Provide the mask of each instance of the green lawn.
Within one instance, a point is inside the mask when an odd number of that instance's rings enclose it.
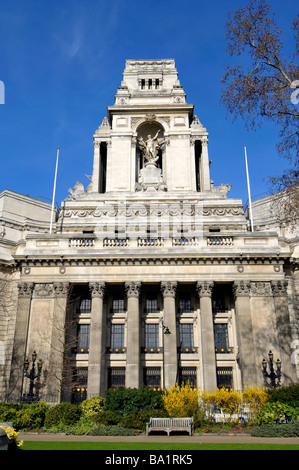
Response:
[[[123,443],[101,442],[60,442],[24,441],[23,450],[105,450],[111,451],[118,450],[123,450],[127,451],[134,450],[160,451],[158,450],[171,451],[182,450],[186,451],[203,450],[299,450],[299,445],[285,444],[265,444],[261,443],[253,444],[234,444],[190,443],[191,444],[183,443]]]

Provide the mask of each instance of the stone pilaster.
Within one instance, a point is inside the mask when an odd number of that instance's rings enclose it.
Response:
[[[177,284],[177,282],[167,281],[161,283],[161,290],[163,295],[164,305],[164,326],[168,328],[171,334],[165,335],[163,331],[164,339],[164,365],[163,369],[165,374],[164,381],[165,388],[168,388],[175,384],[178,376],[178,365],[177,342],[176,312],[175,309],[175,299]]]
[[[61,283],[53,283],[54,303],[52,327],[51,348],[50,352],[49,375],[51,379],[47,385],[47,399],[54,403],[60,403],[61,388],[63,377],[64,351],[65,351],[65,328],[67,303],[69,287],[69,283]]]
[[[10,377],[9,392],[12,399],[18,401],[20,398],[22,393],[23,379],[23,364],[25,359],[27,342],[27,337],[29,325],[31,302],[34,284],[30,282],[20,282],[18,285],[18,301],[16,321],[13,350],[12,361],[12,368]]]
[[[281,370],[282,374],[282,383],[286,384],[288,383],[297,381],[295,364],[292,363],[292,349],[291,347],[292,339],[287,292],[288,282],[285,280],[279,280],[277,281],[271,281],[271,285],[274,303],[276,319],[277,337],[276,351],[280,356],[279,358],[282,364]]]
[[[90,337],[89,351],[88,374],[88,382],[87,393],[89,398],[103,395],[105,390],[105,358],[106,336],[106,320],[103,309],[103,302],[105,291],[105,283],[102,282],[89,283],[90,292],[92,297],[91,310]]]
[[[203,375],[203,385],[206,390],[213,390],[217,387],[216,364],[214,333],[212,306],[212,302],[213,282],[205,281],[197,281],[197,290],[199,297],[200,304],[201,326],[202,361]]]
[[[243,383],[248,383],[248,385],[252,385],[257,384],[256,366],[255,349],[253,339],[253,331],[251,314],[250,295],[251,283],[246,281],[238,281],[233,283],[233,289],[235,300],[236,324],[238,345],[237,343],[238,351],[238,361],[240,366]]]
[[[141,286],[141,282],[125,282],[125,288],[127,295],[127,340],[126,363],[126,388],[139,388],[141,382],[140,371],[140,325],[139,302],[139,298]]]

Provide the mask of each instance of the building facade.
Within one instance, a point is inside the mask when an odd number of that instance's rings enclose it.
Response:
[[[93,173],[88,188],[78,181],[56,213],[52,233],[50,229],[51,205],[7,190],[0,193],[0,399],[18,400],[28,389],[28,381],[23,372],[24,360],[36,351],[43,364],[39,385],[39,396],[53,404],[62,400],[77,402],[84,398],[102,394],[111,386],[139,387],[143,384],[158,388],[188,381],[196,387],[211,390],[222,386],[241,390],[245,384],[263,384],[261,361],[270,349],[282,364],[282,384],[298,381],[299,370],[297,365],[299,276],[296,236],[284,234],[262,210],[263,202],[255,201],[252,212],[259,217],[259,225],[253,233],[241,200],[227,197],[231,185],[223,184],[216,187],[211,179],[208,149],[208,133],[194,113],[194,106],[188,103],[173,60],[128,60],[114,102],[93,136],[94,148]]]

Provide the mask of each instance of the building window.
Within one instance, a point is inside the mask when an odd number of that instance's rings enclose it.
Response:
[[[78,324],[78,328],[77,345],[76,352],[80,354],[81,353],[88,353],[89,351],[90,328],[90,324]]]
[[[112,306],[112,313],[123,313],[125,310],[125,306],[124,299],[120,298],[122,299],[113,299]]]
[[[149,387],[151,388],[155,388],[157,389],[161,387],[161,368],[159,367],[149,367],[144,369],[144,384]]]
[[[117,367],[113,368],[113,367],[108,369],[108,388],[116,387],[115,388],[125,387],[125,368],[121,367]]]
[[[146,299],[145,310],[146,313],[154,313],[158,312],[158,303],[156,298],[152,298],[154,299]]]
[[[193,324],[189,323],[186,324],[182,323],[179,330],[180,336],[180,347],[182,352],[189,352],[193,350]]]
[[[119,352],[123,350],[124,348],[124,324],[112,324],[111,327],[111,348],[112,352]]]
[[[214,326],[214,331],[215,351],[218,353],[222,353],[229,352],[228,337],[228,327],[227,323],[215,323]]]
[[[145,324],[145,352],[156,352],[159,348],[159,325],[157,324]]]
[[[179,371],[179,384],[181,385],[185,385],[189,384],[192,388],[196,388],[197,386],[197,374],[196,367],[181,367]]]
[[[187,298],[181,298],[179,302],[179,312],[182,313],[191,313],[191,300]]]
[[[88,368],[82,367],[83,368],[78,368],[74,369],[73,377],[72,396],[71,401],[75,404],[79,404],[87,398],[87,386],[88,372]]]
[[[216,368],[217,378],[217,387],[220,388],[225,388],[231,390],[233,386],[232,375],[232,368],[230,367],[218,367]]]
[[[91,311],[91,299],[87,298],[84,298],[80,300],[79,311],[78,313],[90,313]]]

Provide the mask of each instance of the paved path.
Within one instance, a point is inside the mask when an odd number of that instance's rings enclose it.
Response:
[[[262,438],[246,435],[200,435],[186,436],[182,435],[170,436],[148,436],[144,435],[134,436],[79,436],[60,434],[34,433],[22,433],[20,432],[18,436],[18,440],[31,441],[50,441],[73,442],[117,442],[140,443],[190,443],[242,443],[287,444],[299,445],[299,437],[295,438]]]

